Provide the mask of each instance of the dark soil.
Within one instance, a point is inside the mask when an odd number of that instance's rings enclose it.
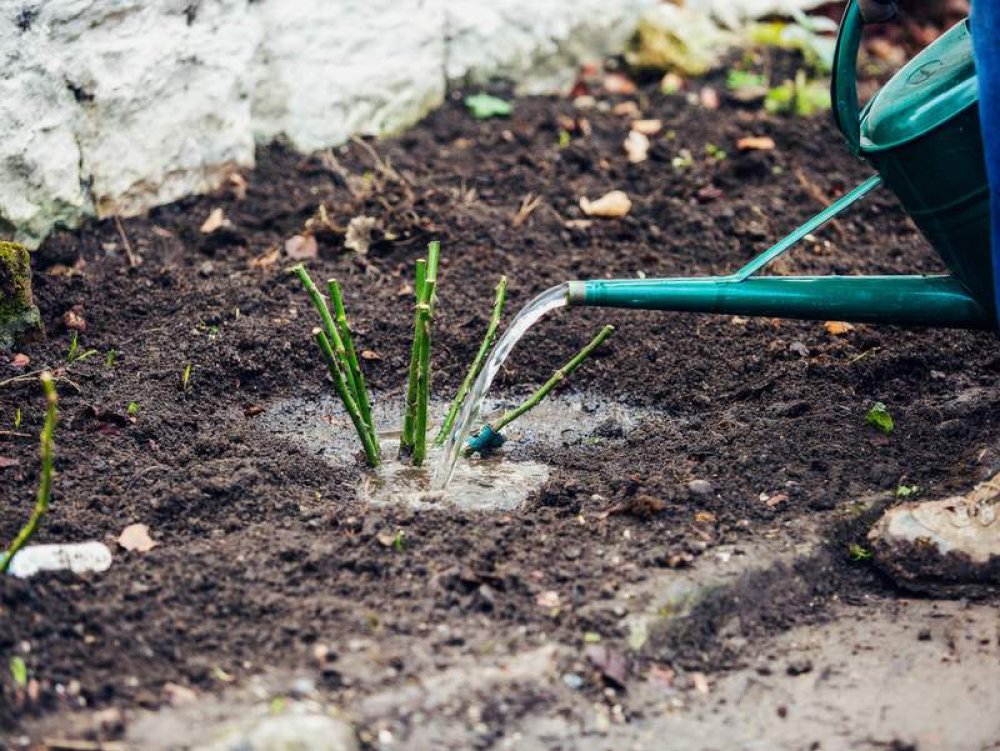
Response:
[[[519,99],[512,119],[476,122],[455,99],[402,137],[370,144],[400,177],[377,168],[368,149],[353,144],[323,156],[302,156],[278,145],[261,149],[242,198],[235,189],[174,203],[122,224],[141,265],[131,269],[114,221],[93,222],[50,238],[34,257],[36,291],[48,337],[24,347],[33,368],[63,366],[71,337],[63,316],[72,309],[87,322],[79,346],[99,353],[63,369],[54,504],[37,541],[113,540],[131,522],[147,523],[159,545],[145,555],[116,551],[114,567],[99,576],[42,575],[30,581],[0,579],[0,654],[23,653],[39,696],[19,703],[5,668],[0,719],[9,725],[30,714],[77,706],[157,706],[168,682],[208,691],[270,667],[308,664],[318,643],[339,647],[355,634],[377,640],[386,666],[363,685],[339,686],[335,670],[325,687],[337,701],[501,645],[510,650],[599,630],[613,644],[621,628],[579,613],[583,606],[666,566],[691,565],[718,543],[743,541],[902,482],[928,495],[967,488],[997,457],[1000,352],[991,334],[863,326],[834,337],[819,323],[605,310],[566,310],[541,323],[516,351],[496,385],[512,393],[541,380],[608,321],[618,332],[567,386],[625,404],[654,407],[663,415],[629,437],[539,451],[554,477],[523,509],[498,516],[364,507],[354,499],[364,468],[339,471],[259,430],[255,415],[272,400],[318,394],[328,387],[308,334],[315,318],[284,257],[266,261],[268,251],[299,231],[322,203],[335,227],[317,231],[319,258],[308,263],[316,279],[340,278],[361,348],[378,354],[364,363],[373,390],[398,394],[405,378],[411,328],[410,268],[431,238],[443,242],[434,356],[436,392],[451,395],[479,343],[498,276],[510,278],[510,314],[535,293],[570,278],[713,274],[732,270],[820,208],[816,193],[835,196],[865,178],[869,170],[847,154],[827,117],[791,121],[726,101],[714,112],[649,90],[639,96],[644,115],[665,121],[646,163],[630,165],[622,149],[630,118],[547,98]],[[883,190],[776,265],[775,273],[896,273],[940,270],[940,262]],[[803,562],[802,587],[772,601],[753,633],[766,633],[823,616],[825,604],[837,598],[868,608],[889,607],[897,592],[866,565],[849,562],[844,538],[837,536],[828,555]],[[0,454],[20,462],[1,471],[3,504],[0,538],[9,540],[27,514],[38,476],[36,451],[44,404],[35,381],[0,385],[3,428],[22,410],[21,435],[0,437]],[[675,652],[685,667],[711,671],[726,668],[728,657],[712,648],[714,615]],[[627,218],[580,223],[579,197],[594,198],[613,188],[627,191],[635,205]],[[376,216],[381,228],[367,257],[344,252],[342,232],[352,216]],[[885,402],[897,423],[890,437],[864,424],[873,401]],[[560,115],[586,119],[592,131],[559,148]],[[775,151],[739,153],[735,141],[745,135],[772,135]],[[205,236],[198,228],[220,206],[233,225]],[[528,193],[544,201],[518,228],[512,220]],[[546,589],[563,593],[557,617],[535,600]],[[688,482],[709,479],[714,494],[691,494]],[[670,160],[688,148],[695,164],[676,170]],[[404,530],[403,552],[378,540]],[[721,162],[706,156],[707,142],[728,152]],[[188,390],[179,387],[186,364],[193,364]]]

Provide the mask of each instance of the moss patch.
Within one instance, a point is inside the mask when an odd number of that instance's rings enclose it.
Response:
[[[0,242],[0,349],[10,349],[21,336],[40,327],[40,318],[38,309],[34,304],[32,293],[30,259],[27,249],[18,244],[9,242]]]

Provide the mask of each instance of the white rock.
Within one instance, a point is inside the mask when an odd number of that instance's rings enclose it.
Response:
[[[410,125],[443,100],[448,83],[479,83],[499,74],[520,82],[521,91],[547,90],[571,80],[578,63],[620,50],[637,23],[639,12],[656,0],[200,0],[44,0],[20,3],[0,2],[0,235],[34,246],[56,225],[74,226],[84,215],[130,215],[185,195],[214,189],[235,168],[253,165],[255,144],[284,135],[298,149],[311,150],[339,144],[355,133],[390,133]],[[732,20],[772,10],[810,6],[813,0],[700,0],[696,9]]]
[[[358,745],[353,729],[347,722],[328,715],[316,713],[302,714],[284,714],[265,717],[247,726],[230,732],[223,738],[208,745],[198,747],[193,751],[357,751]]]
[[[106,544],[96,541],[81,543],[33,545],[26,546],[15,555],[10,564],[9,573],[19,578],[27,578],[43,571],[70,571],[74,573],[97,572],[106,571],[112,565],[112,555]]]

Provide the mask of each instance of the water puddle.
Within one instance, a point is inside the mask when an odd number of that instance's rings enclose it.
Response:
[[[548,449],[624,438],[644,415],[596,396],[582,395],[550,398],[504,430],[507,443],[491,456],[459,459],[447,490],[430,490],[430,473],[443,455],[442,448],[430,445],[424,467],[417,468],[396,458],[402,421],[402,401],[395,399],[383,400],[376,394],[371,407],[379,432],[383,463],[377,470],[366,472],[357,492],[359,499],[375,504],[403,503],[420,509],[448,502],[468,511],[492,510],[499,511],[514,509],[549,478],[549,467],[538,458]],[[318,399],[292,399],[274,403],[261,417],[261,425],[274,435],[297,444],[335,467],[356,466],[360,445],[349,418],[336,396],[326,395]],[[482,417],[487,421],[519,403],[515,400],[493,399],[485,403]],[[449,404],[432,400],[431,414],[444,415]],[[433,424],[428,438],[435,436],[438,424]]]

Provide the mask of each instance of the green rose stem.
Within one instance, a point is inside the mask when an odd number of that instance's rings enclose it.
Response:
[[[18,534],[7,550],[0,554],[0,573],[6,573],[14,556],[33,536],[42,518],[49,511],[53,470],[53,438],[58,415],[57,408],[57,395],[51,373],[45,371],[39,376],[45,394],[47,406],[45,419],[40,436],[41,473],[35,507],[28,521]]]
[[[409,457],[412,453],[414,442],[414,426],[416,414],[417,388],[417,376],[420,346],[419,307],[423,298],[423,290],[426,277],[427,260],[420,259],[415,262],[415,302],[414,331],[408,373],[407,391],[405,396],[404,409],[404,421],[399,450],[399,454],[401,458]]]
[[[296,274],[307,291],[314,307],[320,316],[327,339],[335,353],[335,360],[340,370],[344,372],[350,392],[356,394],[357,388],[348,364],[346,350],[338,330],[325,299],[313,282],[303,264],[299,263],[289,270]]]
[[[339,283],[334,279],[330,279],[328,283],[329,296],[333,306],[339,333],[344,345],[350,373],[356,388],[355,398],[368,431],[377,447],[378,442],[377,435],[371,412],[371,407],[363,374],[361,370],[347,318]]]
[[[452,402],[446,417],[433,443],[440,446],[445,442],[464,401],[475,379],[481,370],[487,355],[495,339],[496,333],[505,304],[507,280],[503,275],[497,284],[495,299],[491,317],[485,336],[472,364]]]
[[[366,460],[369,466],[376,467],[380,465],[380,458],[379,449],[363,418],[359,407],[350,391],[343,371],[338,362],[337,357],[329,340],[323,330],[318,327],[313,329],[312,334],[327,364],[334,386],[346,409],[362,442]]]
[[[428,258],[423,290],[422,303],[417,310],[420,344],[417,377],[417,400],[414,427],[414,440],[412,462],[414,466],[421,466],[426,457],[427,429],[431,376],[430,369],[431,335],[440,247],[439,241],[432,241],[428,247]]]
[[[535,407],[559,384],[563,381],[585,361],[614,331],[614,327],[606,324],[593,339],[570,360],[556,371],[546,382],[525,401],[515,409],[504,413],[499,419],[488,425],[493,434],[499,434],[503,428]],[[466,447],[463,453],[468,455],[478,449]]]

